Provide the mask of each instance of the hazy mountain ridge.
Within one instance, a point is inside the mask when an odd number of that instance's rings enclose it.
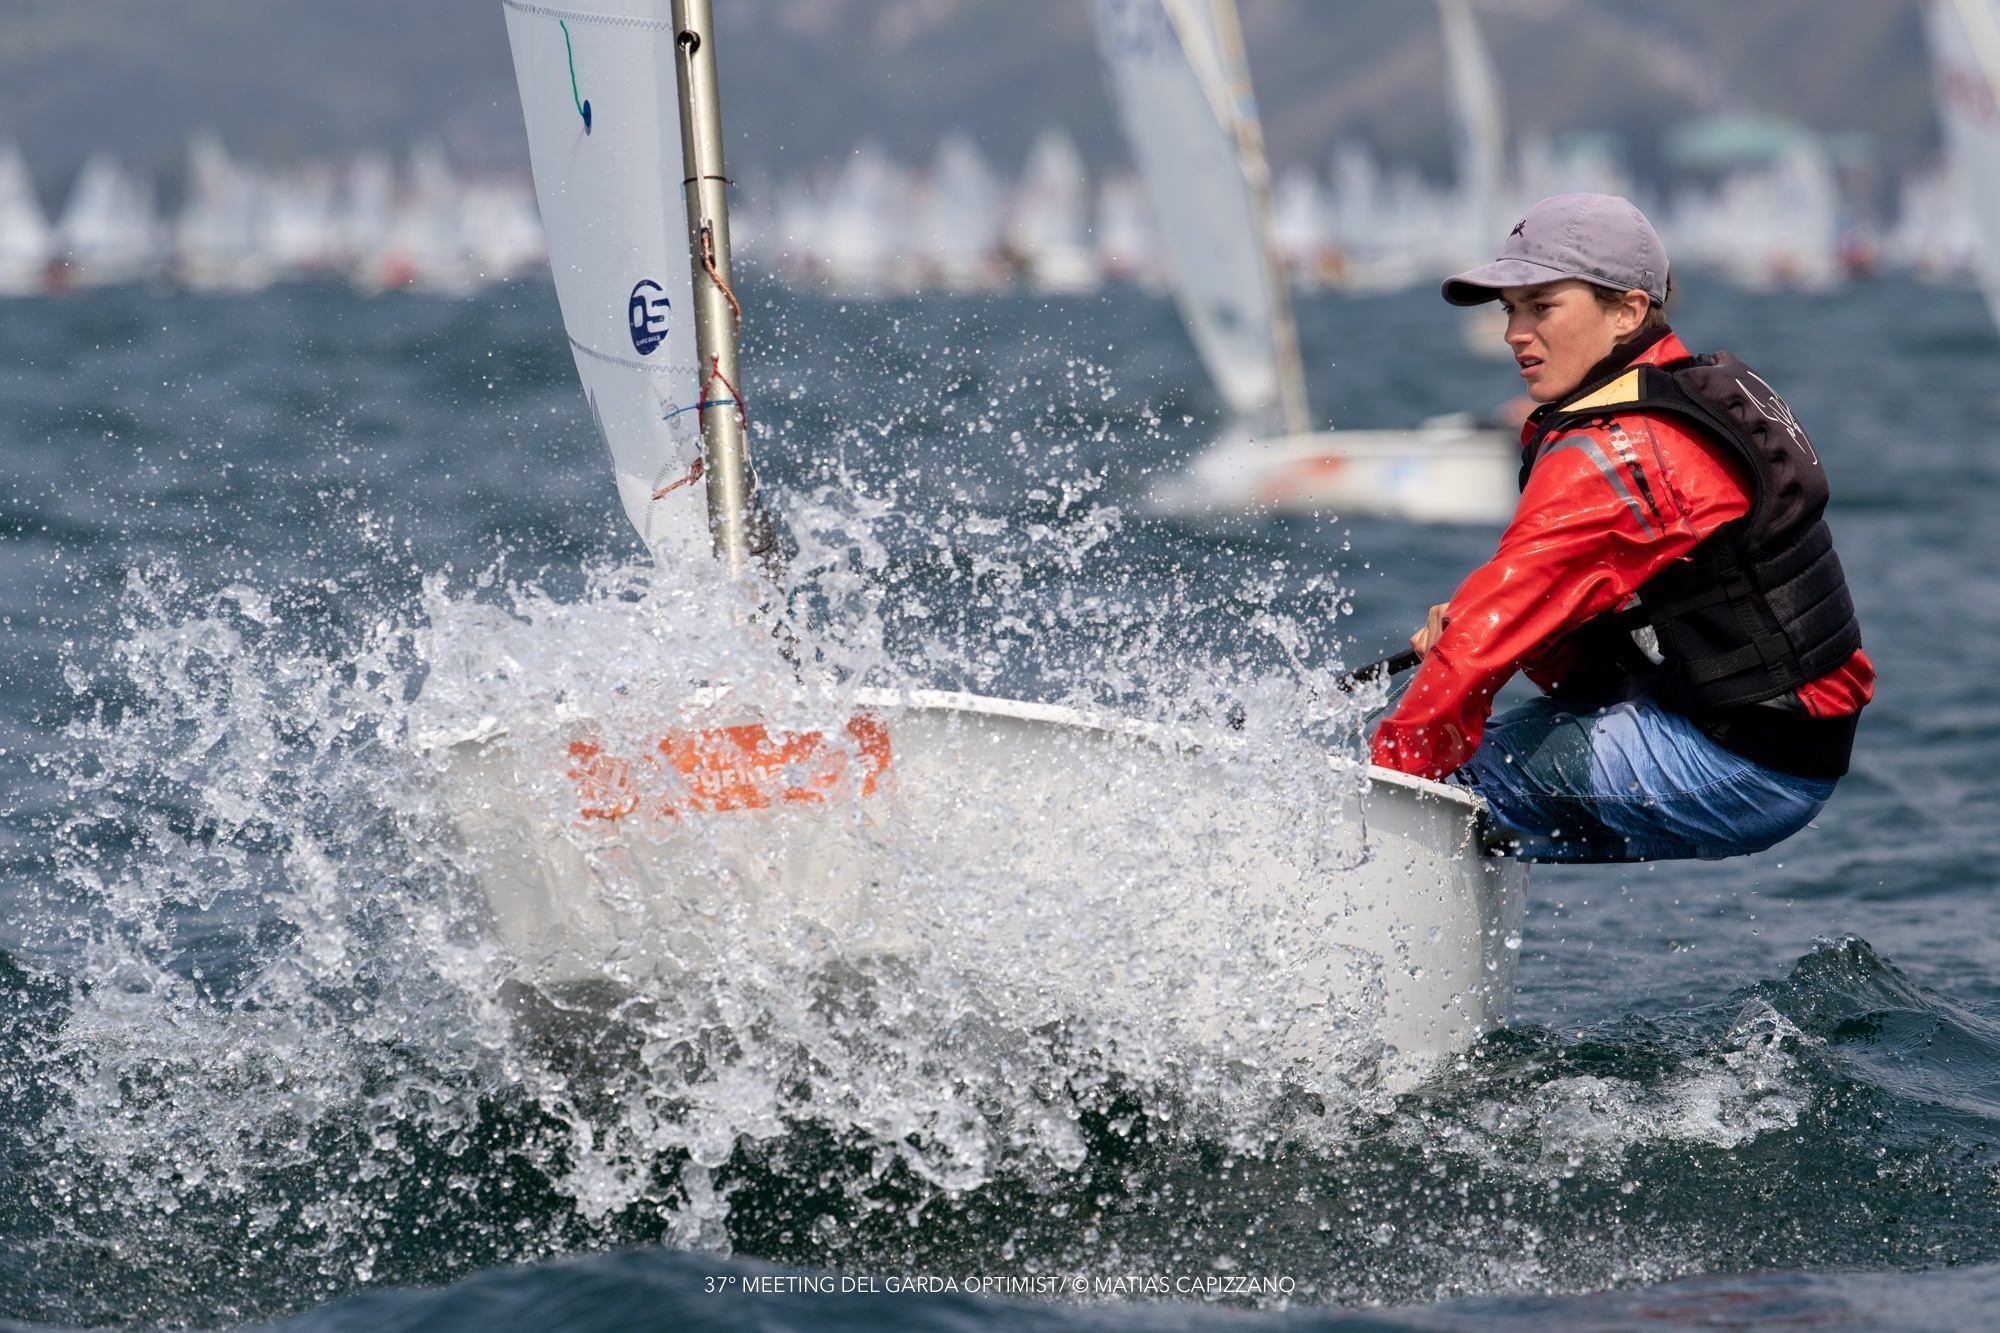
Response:
[[[461,160],[492,166],[524,154],[499,0],[345,0],[331,6],[296,0],[0,0],[0,137],[19,140],[47,191],[64,185],[90,147],[110,146],[147,171],[174,173],[188,133],[212,127],[237,151],[272,159],[438,136]],[[1009,170],[1044,124],[1066,124],[1093,164],[1121,159],[1096,67],[1085,0],[717,0],[734,157],[743,172],[797,173],[871,139],[905,159],[923,159],[946,128],[963,127]],[[1479,8],[1518,133],[1609,130],[1621,136],[1641,172],[1656,171],[1661,128],[1703,110],[1767,111],[1793,116],[1820,130],[1866,132],[1891,176],[1931,154],[1935,133],[1916,0],[1831,8],[1822,0],[1677,0],[1670,8],[1639,0],[1489,0]],[[1441,41],[1433,5],[1402,0],[1240,0],[1273,161],[1322,165],[1335,142],[1352,137],[1441,176],[1448,171],[1449,137]]]

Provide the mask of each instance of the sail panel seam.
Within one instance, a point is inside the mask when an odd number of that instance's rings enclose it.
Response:
[[[601,351],[587,345],[573,335],[566,335],[574,349],[597,360],[622,367],[650,373],[681,374],[692,376],[697,373],[695,368],[664,363],[657,364],[642,362]]]
[[[502,0],[503,5],[524,13],[574,22],[655,31],[672,31],[672,20],[630,16],[598,14],[524,0]]]

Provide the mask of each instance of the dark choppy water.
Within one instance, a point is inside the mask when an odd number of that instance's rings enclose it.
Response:
[[[1739,351],[1785,390],[1833,466],[1837,529],[1883,682],[1850,777],[1815,829],[1767,857],[1721,864],[1541,871],[1533,884],[1515,1021],[1428,1094],[1310,1111],[1255,1090],[1107,1064],[1052,1037],[1002,1051],[952,995],[950,1024],[910,1007],[856,1024],[738,979],[612,1013],[512,987],[477,909],[476,849],[458,844],[413,746],[428,696],[528,709],[553,665],[618,692],[699,630],[699,597],[645,575],[616,504],[543,286],[452,302],[301,290],[233,300],[118,293],[0,305],[0,619],[7,644],[0,679],[0,1315],[24,1326],[285,1321],[300,1328],[573,1327],[1204,1326],[1209,1293],[1283,1328],[1338,1324],[1983,1323],[2000,1271],[2000,954],[1994,933],[2000,632],[1989,517],[2000,483],[2000,344],[1974,297],[1885,282],[1830,296],[1745,296],[1691,282],[1682,332]],[[1276,736],[1292,673],[1266,624],[1320,664],[1376,655],[1490,546],[1491,534],[1334,519],[1204,527],[1137,515],[1148,469],[1201,441],[1212,407],[1165,303],[1121,292],[1088,301],[752,302],[763,469],[804,547],[799,601],[844,661],[899,678],[1104,701],[1161,715],[1235,696]],[[1350,425],[1403,424],[1504,394],[1508,371],[1467,361],[1442,310],[1414,296],[1309,299],[1301,312],[1320,411]],[[1352,745],[1352,725],[1292,736]],[[1010,1277],[1055,1302],[993,1294]],[[978,1292],[886,1290],[918,1278]]]

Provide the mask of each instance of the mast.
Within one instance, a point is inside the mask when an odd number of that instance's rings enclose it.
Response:
[[[1229,126],[1235,138],[1240,163],[1248,185],[1270,301],[1274,359],[1278,373],[1280,406],[1285,431],[1293,436],[1311,433],[1312,423],[1287,276],[1275,243],[1271,181],[1239,17],[1235,0],[1208,0],[1219,45],[1219,57],[1229,96]],[[1186,44],[1191,32],[1182,6],[1187,0],[1166,0],[1169,15]]]
[[[700,385],[699,412],[710,527],[715,554],[734,575],[743,572],[752,557],[759,557],[769,573],[777,552],[775,534],[757,502],[755,480],[748,453],[737,346],[740,306],[734,297],[722,133],[710,0],[672,0],[688,233],[692,265]]]
[[[1498,81],[1480,34],[1469,0],[1439,0],[1449,79],[1458,126],[1461,180],[1474,213],[1475,237],[1483,247],[1504,223],[1498,214],[1498,194],[1505,150],[1502,125],[1503,111]]]

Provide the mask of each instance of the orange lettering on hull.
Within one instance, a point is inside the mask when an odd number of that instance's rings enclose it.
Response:
[[[1269,503],[1290,499],[1333,477],[1344,469],[1347,461],[1338,457],[1326,456],[1297,460],[1273,477],[1264,482],[1258,489],[1258,500]]]
[[[853,772],[860,795],[870,796],[892,760],[888,730],[879,718],[864,714],[852,718],[843,728],[849,743],[828,743],[823,732],[775,732],[758,723],[669,734],[636,760],[608,754],[596,742],[578,741],[568,745],[568,776],[576,788],[582,820],[617,821],[641,811],[673,819],[688,811],[724,811],[767,808],[775,804],[820,803]]]

